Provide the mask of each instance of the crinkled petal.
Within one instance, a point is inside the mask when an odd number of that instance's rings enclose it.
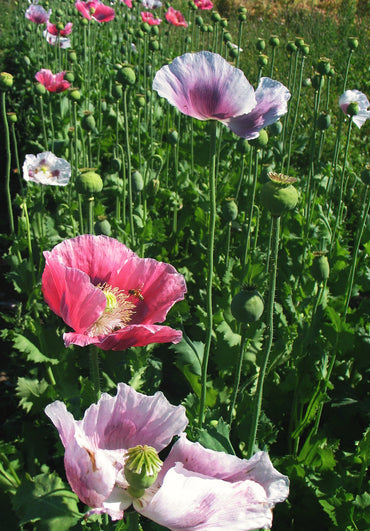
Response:
[[[46,405],[45,412],[59,432],[59,435],[63,445],[65,448],[72,440],[74,436],[76,424],[73,415],[67,411],[65,404],[59,401],[55,401],[47,406]]]
[[[239,458],[228,454],[207,449],[199,444],[188,441],[185,434],[182,434],[179,439],[174,445],[161,470],[159,478],[163,477],[170,468],[177,462],[183,463],[186,469],[190,471],[200,473],[206,476],[226,481],[232,483],[247,480],[251,480],[261,485],[265,490],[268,504],[272,507],[276,503],[284,501],[287,497],[289,493],[289,479],[274,468],[267,453],[263,452],[258,452],[249,460]]]
[[[134,506],[137,511],[161,525],[173,530],[181,530],[186,531],[197,530],[212,531],[216,530],[241,531],[254,530],[260,528],[270,528],[272,521],[272,514],[266,499],[266,494],[263,488],[255,482],[247,480],[233,483],[203,476],[185,469],[181,463],[178,463],[166,473],[161,487],[149,502],[143,506],[144,500],[134,500]]]
[[[353,116],[353,121],[360,129],[364,123],[370,118],[370,110],[368,110],[370,105],[369,101],[365,94],[355,88],[354,90],[346,90],[339,98],[339,104],[343,112],[347,114],[347,108],[349,104],[353,102],[357,102],[359,107],[359,111],[357,115]]]
[[[44,254],[46,260],[46,264],[42,277],[42,290],[45,300],[55,314],[61,316],[64,322],[77,332],[82,333],[86,331],[100,316],[106,307],[106,298],[103,292],[92,284],[88,275],[81,271],[67,267],[54,258],[53,253],[45,251]]]
[[[251,112],[230,119],[227,125],[234,133],[243,138],[250,139],[257,138],[261,129],[275,122],[283,115],[287,112],[287,103],[291,96],[289,90],[280,82],[267,78],[261,78],[255,94],[257,103]]]
[[[172,106],[176,106],[182,113],[201,120],[214,119],[227,122],[231,117],[250,112],[256,104],[253,88],[242,71],[232,66],[218,54],[204,51],[197,53],[188,53],[177,58],[169,65],[164,66],[156,73],[153,83],[153,89],[157,91],[159,95],[166,98]]]
[[[104,392],[97,404],[91,405],[86,411],[81,426],[86,436],[95,439],[97,447],[111,450],[126,449],[139,445],[149,445],[153,447],[159,452],[169,444],[174,436],[180,434],[185,428],[188,422],[184,406],[175,406],[169,403],[162,393],[158,392],[153,396],[147,396],[137,392],[131,387],[121,382],[117,388],[117,393],[114,398]]]

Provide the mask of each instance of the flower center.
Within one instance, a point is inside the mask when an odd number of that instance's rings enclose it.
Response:
[[[163,464],[154,448],[147,445],[140,445],[129,449],[126,457],[124,471],[126,479],[129,485],[128,492],[135,498],[139,498],[144,495],[145,490],[154,483]]]
[[[87,329],[86,334],[89,336],[93,337],[101,335],[106,335],[123,328],[128,324],[131,319],[135,306],[136,305],[127,299],[130,297],[118,288],[105,284],[98,284],[98,288],[102,290],[107,300],[105,309],[100,317]]]

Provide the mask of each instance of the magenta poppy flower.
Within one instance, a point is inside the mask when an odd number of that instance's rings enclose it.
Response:
[[[175,106],[183,113],[201,120],[207,120],[212,119],[220,121],[241,137],[251,139],[259,136],[259,130],[272,123],[287,112],[287,102],[291,96],[288,89],[280,83],[269,78],[262,78],[256,91],[249,82],[242,71],[232,66],[220,55],[204,51],[196,53],[188,53],[176,58],[171,64],[163,67],[157,72],[153,81],[153,89]]]
[[[53,24],[48,21],[47,24],[47,29],[48,33],[53,35],[56,36],[60,36],[64,37],[72,33],[73,23],[70,22],[65,25],[63,29],[58,29],[56,24]]]
[[[75,344],[81,346],[93,344],[104,350],[122,350],[135,346],[169,342],[177,343],[181,340],[182,332],[169,327],[156,324],[164,321],[169,310],[176,302],[183,299],[186,289],[184,277],[171,265],[148,258],[142,259],[124,245],[116,240],[105,236],[84,235],[60,243],[49,252],[44,252],[46,263],[42,278],[42,291],[49,307],[75,331],[63,334],[65,345]]]
[[[60,93],[68,89],[71,84],[66,80],[64,80],[65,71],[60,72],[54,75],[49,69],[43,69],[36,73],[35,77],[38,82],[45,86],[46,89],[50,92]]]
[[[147,23],[152,26],[156,25],[160,25],[162,21],[162,19],[158,18],[154,18],[154,15],[150,12],[141,12],[141,15],[142,21]]]
[[[272,507],[288,498],[289,480],[275,469],[266,452],[258,452],[249,460],[203,448],[200,444],[188,441],[183,431],[188,423],[183,406],[172,406],[160,392],[152,396],[144,396],[121,382],[115,398],[103,393],[98,403],[89,407],[81,421],[76,421],[61,402],[57,401],[47,406],[45,411],[57,429],[65,449],[64,460],[67,478],[73,490],[81,501],[93,508],[87,515],[106,512],[114,520],[122,519],[125,510],[132,505],[140,513],[168,529],[181,531],[228,529],[235,531],[246,531],[258,528],[270,528],[272,521]],[[165,448],[175,435],[180,435],[158,473],[152,473],[154,483],[142,491],[133,494],[125,466],[130,455],[139,446],[149,445],[156,453]]]
[[[370,117],[370,112],[369,108],[370,104],[368,99],[365,94],[355,88],[354,90],[346,90],[339,98],[339,104],[343,112],[347,115],[347,109],[349,104],[354,103],[358,103],[358,113],[353,116],[353,122],[360,128]]]
[[[213,8],[214,6],[211,0],[193,0],[197,8],[201,10],[209,10]]]
[[[176,10],[175,10],[172,6],[168,8],[168,10],[165,15],[166,20],[170,23],[176,26],[187,27],[188,27],[188,25],[184,17],[180,11]]]
[[[83,17],[89,20],[93,19],[100,23],[101,22],[109,22],[115,18],[115,13],[114,9],[110,7],[105,5],[98,0],[92,0],[86,1],[76,0],[75,6],[79,12],[83,15]]]
[[[42,6],[31,4],[28,8],[25,13],[25,17],[29,20],[35,23],[39,24],[43,24],[47,22],[48,21],[51,14],[51,9],[47,12]]]

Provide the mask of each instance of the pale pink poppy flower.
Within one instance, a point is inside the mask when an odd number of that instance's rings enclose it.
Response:
[[[162,6],[162,2],[159,0],[142,0],[142,5],[143,5],[145,9],[154,9],[158,8]]]
[[[246,531],[262,527],[270,529],[272,522],[272,510],[275,504],[286,500],[289,490],[289,480],[275,469],[266,452],[258,452],[249,460],[203,448],[200,444],[188,441],[183,431],[188,423],[183,406],[171,406],[160,392],[151,397],[141,395],[125,384],[118,384],[118,391],[115,398],[104,393],[98,403],[87,410],[82,421],[75,421],[62,402],[57,401],[46,407],[45,411],[58,430],[65,449],[65,466],[67,478],[73,490],[82,501],[93,508],[88,514],[107,513],[114,520],[122,519],[126,509],[132,505],[136,511],[171,530],[185,531],[227,529],[231,531]],[[128,450],[138,445],[149,445],[159,452],[167,446],[175,435],[181,435],[172,448],[152,486],[146,489],[141,497],[133,497],[128,490],[128,483],[125,477],[124,466]]]
[[[29,20],[33,22],[38,24],[42,24],[46,23],[49,19],[52,11],[53,10],[49,9],[48,13],[43,7],[35,4],[31,4],[27,9],[25,13],[25,17]]]
[[[23,178],[27,181],[34,182],[38,184],[60,186],[66,186],[70,180],[71,174],[71,166],[66,160],[57,157],[51,152],[42,152],[36,156],[32,154],[26,155],[23,167]]]
[[[46,30],[43,33],[43,34],[49,44],[54,46],[58,46],[63,49],[70,48],[71,46],[71,42],[70,38],[66,37],[56,36]]]
[[[183,15],[180,11],[176,10],[171,6],[172,7],[169,7],[165,15],[166,20],[170,23],[176,26],[187,27],[188,27],[188,25]]]
[[[358,114],[353,116],[353,122],[360,128],[370,117],[370,112],[369,108],[370,104],[368,99],[365,94],[355,88],[354,90],[346,90],[339,98],[339,105],[344,113],[347,114],[347,108],[350,103],[357,103],[359,109]]]
[[[153,81],[153,89],[157,91],[160,96],[164,97],[184,114],[191,116],[200,120],[207,120],[211,119],[220,121],[226,125],[239,136],[249,139],[258,137],[261,129],[274,122],[287,112],[287,102],[290,98],[290,94],[287,88],[279,82],[268,78],[262,78],[255,92],[242,71],[232,66],[220,55],[205,51],[196,53],[188,53],[176,58],[171,64],[163,67],[157,72]]]
[[[104,350],[122,350],[135,346],[143,346],[153,343],[180,342],[182,333],[169,327],[156,324],[164,321],[169,310],[175,303],[183,299],[186,289],[185,278],[170,265],[150,258],[142,259],[123,244],[112,238],[104,236],[84,235],[66,240],[53,248],[51,252],[44,252],[46,263],[42,278],[42,289],[46,302],[74,331],[63,335],[65,346],[73,344],[80,346],[93,344]]]
[[[98,0],[94,0],[86,1],[77,0],[75,4],[76,9],[83,15],[83,17],[89,20],[93,19],[100,23],[101,22],[109,22],[115,18],[115,13],[114,9],[110,7],[105,5]]]
[[[141,17],[143,22],[145,23],[145,22],[152,26],[156,25],[160,25],[162,21],[162,19],[158,18],[154,18],[154,15],[150,12],[141,12]]]
[[[211,0],[193,0],[197,8],[201,10],[209,10],[213,8],[214,6],[214,5]]]
[[[64,91],[68,89],[71,84],[66,80],[64,80],[65,71],[60,72],[54,75],[49,69],[43,69],[36,73],[35,77],[38,82],[45,86],[46,89],[50,92],[54,92],[59,93]]]
[[[73,23],[70,22],[65,25],[63,29],[59,30],[56,25],[49,22],[47,22],[47,32],[55,36],[60,36],[65,37],[70,34],[71,34],[73,26]]]

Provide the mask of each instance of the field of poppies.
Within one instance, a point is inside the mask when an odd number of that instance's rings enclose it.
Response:
[[[135,531],[182,530],[368,531],[370,524],[370,494],[367,473],[370,450],[369,410],[370,296],[370,163],[369,156],[370,110],[369,29],[365,11],[355,11],[356,2],[343,2],[344,23],[339,9],[324,28],[320,11],[276,11],[269,17],[238,2],[133,0],[21,0],[3,3],[0,88],[3,213],[0,227],[3,275],[1,308],[3,351],[1,370],[0,504],[4,529],[66,531],[71,529]]]

